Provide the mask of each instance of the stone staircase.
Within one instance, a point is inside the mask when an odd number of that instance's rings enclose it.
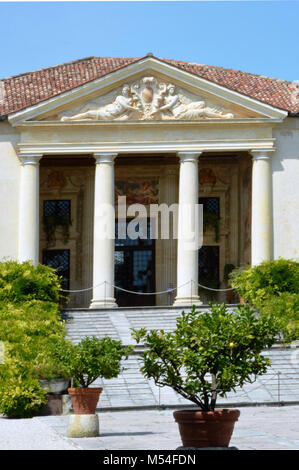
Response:
[[[131,337],[131,328],[163,329],[171,332],[176,326],[176,318],[182,311],[183,307],[132,307],[134,308],[101,309],[97,310],[81,309],[71,309],[63,311],[63,318],[67,321],[66,325],[69,339],[76,343],[86,336],[95,336],[99,338],[108,336],[121,341],[126,345],[135,345],[135,351],[124,364],[125,369],[118,378],[110,380],[99,380],[92,385],[97,386],[102,386],[104,390],[100,398],[99,407],[107,409],[123,409],[134,407],[158,407],[183,406],[191,404],[168,387],[160,388],[155,385],[153,381],[145,379],[139,369],[140,347],[135,344]],[[227,394],[226,398],[220,398],[217,402],[223,406],[286,403],[299,403],[299,349],[278,347],[274,347],[270,350],[265,351],[264,355],[271,359],[272,365],[266,374],[257,379],[253,384],[247,384],[243,388]],[[201,306],[199,310],[206,311],[208,306]]]

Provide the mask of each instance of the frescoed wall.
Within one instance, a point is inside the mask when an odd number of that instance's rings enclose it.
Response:
[[[159,199],[159,188],[158,186],[159,182],[158,180],[135,178],[134,179],[120,180],[115,180],[115,198],[116,204],[118,196],[126,196],[126,201],[127,205],[136,204],[136,203],[146,205],[153,204],[157,204]]]

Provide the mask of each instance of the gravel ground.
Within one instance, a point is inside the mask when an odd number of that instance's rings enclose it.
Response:
[[[59,416],[39,417],[23,420],[0,419],[0,449],[60,450],[121,450],[125,449],[132,450],[166,450],[175,449],[181,445],[180,437],[177,426],[173,419],[173,410],[130,410],[130,411],[99,412],[100,426],[100,436],[96,438],[72,439],[66,437],[66,429],[68,421],[68,416]],[[299,406],[285,406],[281,407],[248,407],[240,408],[241,415],[236,425],[230,445],[242,450],[292,450],[299,449]]]

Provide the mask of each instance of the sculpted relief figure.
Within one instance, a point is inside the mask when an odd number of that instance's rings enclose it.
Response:
[[[129,117],[128,112],[135,111],[139,111],[133,105],[133,99],[132,94],[128,85],[124,85],[122,89],[122,94],[116,97],[113,103],[104,106],[96,109],[90,109],[85,112],[71,116],[63,116],[60,121],[83,120],[111,120],[119,118],[126,119]]]
[[[233,117],[233,114],[229,113],[225,113],[215,108],[207,107],[204,101],[199,101],[184,103],[182,98],[179,94],[175,94],[175,85],[168,85],[167,89],[168,93],[164,98],[165,104],[157,110],[162,114],[162,119],[198,119],[202,117],[219,118],[223,118],[228,119]]]
[[[71,116],[65,115],[61,117],[61,121],[86,120],[113,121],[111,120],[127,120],[131,119],[140,120],[172,120],[196,120],[202,118],[215,118],[230,119],[234,114],[225,112],[218,108],[207,106],[205,101],[192,101],[192,95],[188,96],[177,92],[174,85],[160,82],[154,77],[145,77],[140,80],[130,85],[127,84],[123,85],[121,93],[116,96],[113,102],[97,108],[91,108],[84,112]]]

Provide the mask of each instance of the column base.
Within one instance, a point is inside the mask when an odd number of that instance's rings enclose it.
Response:
[[[89,308],[91,309],[110,308],[117,308],[118,306],[114,298],[107,298],[105,299],[101,299],[95,300],[97,299],[92,299]]]
[[[194,306],[192,305],[199,306],[203,304],[204,303],[200,300],[199,296],[198,296],[191,297],[183,297],[179,298],[179,297],[176,298],[174,304],[173,302],[173,306],[179,306],[177,307],[184,306]]]

